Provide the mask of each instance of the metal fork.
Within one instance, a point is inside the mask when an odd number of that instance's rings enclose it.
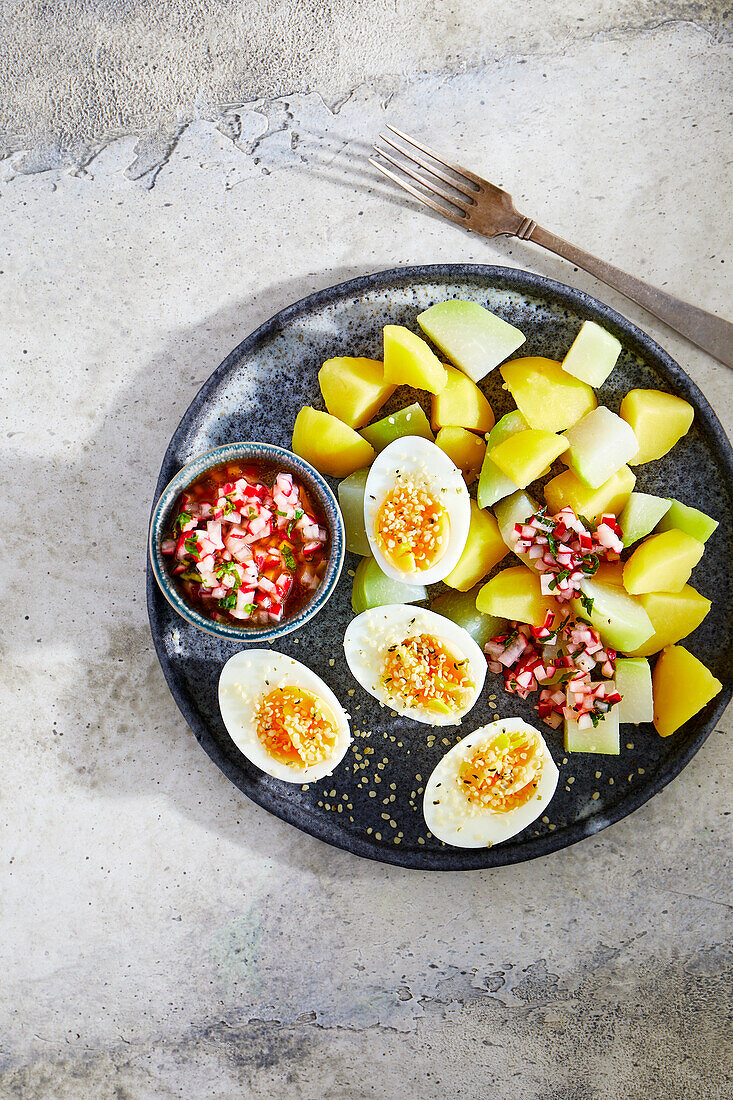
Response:
[[[369,158],[371,164],[421,202],[448,219],[485,236],[510,235],[539,244],[588,272],[642,306],[673,329],[729,367],[733,367],[733,324],[658,289],[573,245],[540,226],[532,219],[519,213],[508,193],[468,170],[443,158],[433,150],[389,125],[389,132],[402,140],[400,145],[385,133],[380,135],[381,141],[401,155],[399,159],[375,144],[374,149],[381,159]],[[427,194],[412,185],[407,178],[416,181]],[[399,174],[386,167],[383,160],[398,170]]]

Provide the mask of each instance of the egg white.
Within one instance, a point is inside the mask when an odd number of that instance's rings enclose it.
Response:
[[[365,611],[350,622],[344,637],[344,652],[351,672],[362,687],[379,701],[399,714],[425,724],[439,726],[460,724],[460,720],[474,705],[483,687],[487,667],[486,658],[474,639],[463,628],[443,616],[413,605],[391,604]],[[447,648],[460,659],[468,659],[468,674],[474,686],[466,705],[461,710],[449,715],[435,715],[416,707],[408,708],[390,695],[381,682],[384,657],[389,647],[419,633],[427,633],[443,641]]]
[[[238,652],[227,661],[220,675],[218,695],[220,711],[225,725],[233,741],[244,755],[257,767],[277,779],[300,784],[318,780],[330,774],[343,758],[352,740],[348,718],[337,698],[318,675],[296,660],[272,650],[255,649]],[[337,735],[331,756],[317,764],[302,768],[273,759],[266,750],[256,732],[255,715],[260,698],[278,687],[298,687],[322,699],[331,711],[337,726]]]
[[[392,579],[408,583],[428,585],[444,579],[455,567],[465,547],[470,521],[470,500],[462,473],[447,455],[432,442],[422,437],[406,436],[393,441],[375,459],[370,469],[365,486],[364,513],[367,537],[371,551],[384,573]],[[399,474],[408,474],[424,480],[432,496],[446,509],[450,525],[448,544],[442,557],[427,570],[401,571],[387,560],[377,542],[375,535],[375,524],[378,512],[385,498],[395,486]]]
[[[433,835],[447,844],[467,848],[489,847],[506,840],[525,829],[545,811],[556,790],[559,773],[541,733],[519,718],[510,718],[494,721],[466,736],[445,754],[432,773],[425,788],[423,810],[426,825]],[[527,804],[505,813],[497,813],[475,806],[464,795],[457,778],[461,764],[472,756],[476,748],[492,740],[502,731],[511,732],[529,729],[539,736],[543,768],[536,792]]]

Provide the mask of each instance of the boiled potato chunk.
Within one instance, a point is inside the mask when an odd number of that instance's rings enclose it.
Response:
[[[654,632],[648,639],[632,650],[627,651],[630,656],[648,656],[685,638],[700,625],[707,615],[711,607],[711,602],[689,585],[685,585],[680,592],[657,592],[639,595],[638,601],[646,612],[652,624]]]
[[[621,342],[593,321],[584,321],[570,349],[562,363],[563,369],[583,381],[596,388],[602,385],[613,370],[621,350]]]
[[[482,465],[486,449],[486,444],[483,438],[461,427],[448,426],[440,429],[435,440],[437,446],[446,453],[461,470],[468,486],[477,478]]]
[[[524,488],[547,471],[554,460],[568,448],[568,442],[565,437],[551,432],[535,429],[530,429],[511,436],[493,448],[490,453],[491,458],[498,468],[520,488]]]
[[[598,488],[589,488],[583,484],[573,471],[568,470],[552,479],[544,488],[545,499],[552,513],[557,513],[564,507],[569,506],[578,514],[594,521],[604,513],[620,514],[634,487],[636,478],[628,466],[623,466],[606,482]]]
[[[719,525],[718,521],[699,510],[673,499],[667,502],[670,507],[657,527],[659,531],[665,531],[674,528],[680,530],[704,543],[709,539]]]
[[[548,610],[556,611],[557,605],[553,597],[542,595],[539,576],[522,564],[502,571],[480,588],[476,603],[477,609],[483,613],[490,614],[535,626],[543,625]]]
[[[334,416],[306,406],[298,412],[293,431],[292,450],[311,464],[319,473],[339,478],[345,477],[362,467],[370,465],[375,456],[374,448],[356,432]]]
[[[591,726],[581,729],[575,720],[564,719],[564,747],[566,752],[573,753],[579,752],[612,755],[620,755],[619,705],[611,707],[609,711],[600,718],[596,727]],[[609,689],[614,686],[609,682]]]
[[[593,576],[593,580],[617,587],[623,589],[623,563],[620,561],[609,562],[605,561],[601,561],[596,572]]]
[[[318,376],[322,395],[328,412],[337,417],[352,428],[358,428],[369,422],[395,390],[395,386],[385,382],[383,363],[367,358],[335,357],[324,362]]]
[[[433,430],[448,426],[456,426],[484,433],[490,431],[494,426],[495,418],[489,401],[475,383],[460,371],[452,367],[447,367],[447,384],[440,394],[434,395],[431,402],[431,422]]]
[[[620,409],[620,415],[633,429],[639,444],[639,451],[629,464],[638,465],[663,457],[687,433],[693,421],[694,409],[690,404],[679,397],[656,390],[634,389],[624,396]]]
[[[480,474],[477,492],[477,499],[480,507],[490,506],[516,491],[518,487],[501,471],[491,459],[489,453],[491,449],[512,435],[528,429],[529,425],[517,409],[501,417],[487,437],[487,450]]]
[[[362,429],[360,435],[370,443],[377,453],[381,452],[385,447],[398,438],[411,435],[423,437],[433,442],[434,438],[426,414],[417,402],[407,407],[385,417]]]
[[[676,645],[665,649],[657,660],[653,675],[654,724],[659,734],[664,737],[671,735],[699,711],[722,690],[722,684],[699,660],[682,647]]]
[[[680,592],[689,579],[692,570],[704,554],[704,544],[681,531],[671,530],[650,536],[635,550],[624,566],[623,574],[624,586],[629,593],[635,595],[651,592]]]
[[[384,377],[386,382],[396,385],[406,385],[438,394],[446,387],[448,379],[447,369],[434,354],[426,342],[403,326],[389,325],[384,327]]]
[[[453,364],[461,370],[476,383],[515,351],[526,340],[523,333],[476,302],[459,300],[449,300],[434,305],[418,315],[417,320],[420,327]]]
[[[519,409],[531,427],[552,432],[558,432],[570,427],[598,405],[593,389],[584,382],[567,373],[557,361],[541,357],[529,357],[514,360],[501,366],[501,374]]]
[[[506,556],[508,549],[499,531],[497,521],[491,513],[479,508],[472,499],[470,525],[466,543],[461,557],[452,572],[443,581],[448,587],[464,592],[471,588],[491,571],[494,566]]]

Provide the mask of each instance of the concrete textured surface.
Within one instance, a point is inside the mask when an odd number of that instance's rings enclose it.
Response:
[[[385,120],[401,125],[510,188],[521,208],[591,251],[711,309],[730,314],[730,54],[722,4],[581,3],[572,14],[550,2],[535,22],[520,5],[468,3],[263,4],[256,27],[292,28],[279,49],[257,36],[238,62],[237,4],[200,4],[159,4],[6,2],[0,68],[6,156],[0,163],[0,352],[5,384],[0,412],[5,510],[1,696],[5,721],[2,788],[0,1097],[44,1098],[381,1097],[594,1100],[733,1096],[730,1068],[730,712],[683,774],[642,810],[593,839],[540,861],[490,873],[433,876],[370,864],[320,844],[269,816],[240,796],[200,751],[168,694],[149,639],[144,602],[145,534],[151,495],[166,442],[198,386],[238,341],[277,309],[318,287],[397,263],[463,260],[529,267],[593,292],[650,331],[697,380],[729,431],[733,418],[729,373],[610,290],[527,244],[476,239],[415,209],[369,169],[365,152]],[[138,42],[146,63],[170,48],[167,83],[141,84],[131,56]],[[197,23],[206,13],[213,77],[203,72]],[[81,114],[78,96],[88,65],[98,74]]]

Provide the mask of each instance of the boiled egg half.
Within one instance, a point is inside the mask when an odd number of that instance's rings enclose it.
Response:
[[[237,653],[229,659],[222,670],[219,681],[219,706],[224,723],[233,741],[244,755],[260,769],[277,779],[300,784],[317,780],[331,773],[343,758],[352,739],[347,715],[336,697],[319,676],[295,659],[271,650],[253,649]]]
[[[483,686],[486,670],[486,658],[475,641],[464,629],[445,617],[413,605],[392,604],[365,611],[350,622],[345,634],[344,647],[347,663],[355,678],[366,691],[399,714],[422,723],[438,726],[459,724],[460,720],[473,706]]]
[[[376,458],[370,469],[365,485],[364,514],[367,537],[371,551],[384,573],[394,580],[418,584],[430,584],[441,580],[453,570],[465,547],[470,521],[470,503],[466,485],[460,470],[440,448],[422,437],[406,436],[393,441]]]
[[[540,732],[519,718],[508,718],[495,721],[466,736],[445,754],[432,773],[425,789],[423,808],[426,825],[433,835],[447,844],[467,848],[489,847],[512,837],[530,825],[546,808],[555,793],[559,772]]]

